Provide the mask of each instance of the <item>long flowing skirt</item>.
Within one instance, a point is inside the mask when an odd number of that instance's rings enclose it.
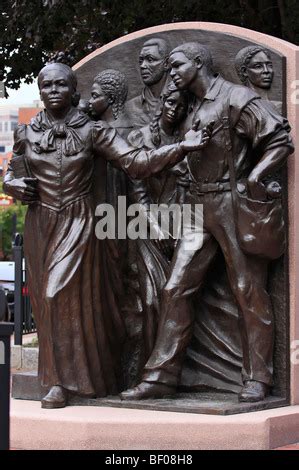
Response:
[[[117,294],[109,283],[109,266],[105,265],[105,251],[103,243],[96,239],[94,229],[93,203],[90,197],[72,203],[60,212],[38,205],[29,207],[26,218],[25,229],[25,253],[28,278],[28,285],[39,338],[39,377],[43,386],[61,385],[66,389],[80,395],[101,397],[111,394],[115,394],[122,388],[120,366],[121,349],[124,338],[124,327],[117,303]]]

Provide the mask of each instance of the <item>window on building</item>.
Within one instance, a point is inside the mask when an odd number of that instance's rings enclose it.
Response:
[[[5,122],[4,125],[4,132],[7,132],[8,130],[8,122]]]
[[[17,122],[11,122],[11,130],[14,131],[17,127]]]

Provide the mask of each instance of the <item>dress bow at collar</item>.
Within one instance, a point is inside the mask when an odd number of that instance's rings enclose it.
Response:
[[[38,153],[56,151],[56,139],[59,138],[63,139],[63,151],[66,156],[70,156],[78,154],[84,147],[84,143],[76,129],[81,127],[90,120],[87,116],[79,112],[73,112],[66,116],[65,122],[61,124],[55,124],[46,111],[41,111],[36,117],[32,119],[30,125],[35,132],[43,132],[40,141],[35,142],[35,151]]]

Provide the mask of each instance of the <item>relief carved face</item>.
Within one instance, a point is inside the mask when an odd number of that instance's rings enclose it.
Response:
[[[193,81],[197,75],[198,69],[195,62],[187,58],[183,52],[174,52],[169,59],[171,67],[170,75],[177,88],[182,89],[186,89]]]
[[[244,71],[244,75],[247,76],[248,81],[252,83],[256,87],[264,89],[270,89],[273,79],[274,74],[272,61],[270,59],[264,52],[260,51],[251,58]]]
[[[89,106],[91,114],[97,116],[97,117],[101,117],[110,105],[108,98],[104,93],[101,88],[101,87],[98,83],[94,83],[92,86],[91,93],[91,97],[89,101]]]
[[[187,102],[186,97],[183,96],[181,92],[177,91],[170,94],[164,103],[162,114],[162,119],[171,125],[178,125],[184,118],[186,114],[187,110]]]
[[[139,57],[139,63],[141,76],[143,81],[145,85],[149,86],[153,85],[157,83],[161,80],[165,73],[167,69],[166,58],[162,56],[157,45],[150,45],[142,47]]]

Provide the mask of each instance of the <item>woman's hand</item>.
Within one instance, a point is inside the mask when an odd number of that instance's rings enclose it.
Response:
[[[26,204],[30,204],[38,200],[38,195],[37,184],[38,180],[35,178],[23,177],[21,178],[16,178],[9,181],[4,182],[3,187],[5,192],[14,198],[18,199]]]
[[[185,134],[184,139],[180,144],[186,153],[187,152],[202,149],[207,145],[210,140],[215,122],[211,121],[208,125],[201,130],[197,131],[193,129],[190,130]]]

